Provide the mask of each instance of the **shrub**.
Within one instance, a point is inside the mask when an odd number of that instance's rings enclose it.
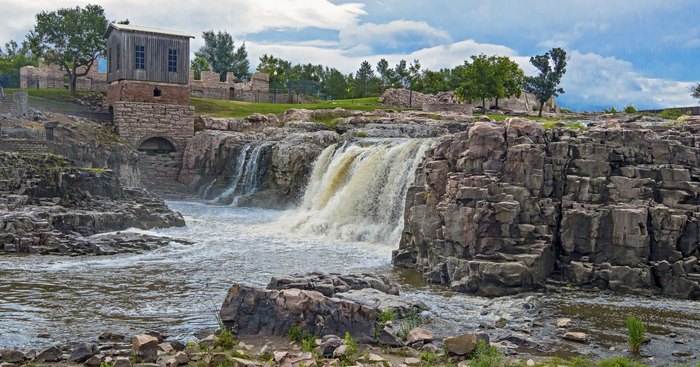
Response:
[[[401,325],[399,331],[396,333],[398,337],[405,341],[407,338],[409,332],[413,329],[422,325],[422,320],[419,314],[415,312],[407,314],[405,318],[401,320]]]
[[[235,347],[236,343],[235,337],[230,330],[222,326],[222,330],[213,343],[215,347],[219,347],[225,350],[233,349]]]
[[[618,113],[619,111],[616,110],[615,107],[610,107],[612,108],[603,110],[603,113],[607,113],[614,114]]]
[[[629,340],[630,349],[632,353],[639,353],[642,344],[644,340],[644,334],[646,330],[645,324],[640,320],[633,316],[627,317],[627,324]]]
[[[559,107],[560,113],[574,113],[574,111],[570,109],[561,107],[560,109]]]
[[[624,109],[624,112],[627,113],[636,113],[637,111],[636,107],[630,104],[631,105],[627,105]]]
[[[366,132],[362,131],[360,131],[355,134],[356,139],[357,138],[366,138],[368,136]]]
[[[395,316],[394,310],[390,308],[385,310],[380,313],[379,318],[382,323],[386,323],[386,322],[394,320]]]
[[[671,109],[663,110],[658,116],[664,119],[676,119],[679,117],[683,115],[683,114],[680,109],[676,108],[675,109]]]
[[[501,353],[497,348],[482,340],[480,340],[477,345],[476,349],[470,354],[469,359],[470,363],[468,364],[472,367],[495,367],[500,365],[502,361],[503,357]]]
[[[358,347],[357,343],[352,337],[349,332],[346,332],[344,336],[344,340],[345,344],[347,347],[347,355],[353,355],[357,353]]]

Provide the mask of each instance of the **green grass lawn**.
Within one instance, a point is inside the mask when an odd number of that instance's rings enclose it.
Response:
[[[227,100],[196,98],[191,98],[192,103],[195,107],[196,114],[205,114],[217,117],[245,117],[255,113],[268,114],[268,113],[279,114],[291,109],[306,109],[311,110],[340,108],[352,110],[371,111],[379,109],[397,109],[380,105],[377,97],[372,97],[368,98],[363,98],[329,101],[323,101],[311,104],[277,104],[265,103],[243,102]]]

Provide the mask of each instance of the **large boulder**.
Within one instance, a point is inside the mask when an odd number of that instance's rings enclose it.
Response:
[[[268,290],[234,284],[229,290],[220,310],[220,317],[225,326],[230,328],[240,335],[285,335],[292,326],[296,326],[316,335],[343,335],[348,331],[355,339],[367,341],[373,338],[377,323],[377,310],[351,301],[327,297],[318,292],[298,289]]]

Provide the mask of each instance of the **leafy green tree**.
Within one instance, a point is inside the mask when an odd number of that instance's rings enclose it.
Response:
[[[195,79],[201,80],[201,72],[204,71],[209,71],[211,70],[209,64],[206,59],[202,56],[196,56],[191,62],[190,68],[193,70]]]
[[[425,69],[414,85],[414,90],[425,93],[434,94],[440,92],[453,90],[450,85],[452,77],[452,73],[450,69],[443,68],[437,71],[429,70]]]
[[[28,41],[33,54],[39,57],[44,57],[47,62],[59,65],[66,71],[70,80],[70,91],[75,94],[77,77],[86,76],[96,60],[105,53],[106,43],[104,36],[108,23],[102,7],[98,5],[88,5],[83,8],[79,7],[71,8],[63,8],[51,12],[43,11],[36,15],[36,23],[34,29],[28,34]]]
[[[537,98],[540,105],[538,116],[542,116],[543,105],[552,98],[564,93],[564,89],[559,86],[561,79],[566,71],[566,52],[560,48],[553,48],[547,53],[530,58],[530,62],[539,70],[538,76],[529,76],[525,77],[525,90],[534,94]]]
[[[482,107],[486,110],[486,99],[496,97],[495,87],[496,83],[496,74],[494,66],[497,58],[494,55],[489,57],[481,53],[479,56],[471,56],[471,63],[465,60],[465,68],[462,70],[465,81],[461,83],[455,91],[456,96],[462,100],[468,100],[481,99],[482,103]]]
[[[497,57],[494,64],[492,66],[494,69],[494,82],[492,94],[495,99],[495,105],[498,109],[498,102],[500,98],[508,98],[512,96],[520,97],[524,80],[524,72],[519,68],[518,64],[506,57]]]
[[[236,50],[231,35],[225,31],[220,31],[216,32],[212,31],[203,31],[202,36],[204,44],[194,55],[201,56],[207,61],[213,71],[220,73],[220,81],[225,81],[227,72],[233,72],[238,80],[243,80],[249,78],[249,66],[248,55],[244,44]]]
[[[287,80],[288,74],[292,74],[292,66],[289,61],[274,57],[275,56],[265,54],[259,58],[259,63],[257,67],[257,71],[268,74],[270,79],[270,90],[276,89],[279,91],[285,84]]]
[[[348,90],[348,82],[345,75],[344,76],[341,72],[334,68],[328,70],[326,78],[324,78],[323,83],[323,92],[331,98],[334,99],[345,99],[348,95],[347,88]]]
[[[700,99],[700,83],[697,83],[691,87],[691,96],[694,98]]]
[[[627,113],[636,113],[637,111],[636,107],[634,105],[630,104],[624,108],[624,112]]]
[[[20,68],[30,65],[36,65],[37,63],[36,57],[33,56],[26,41],[25,40],[20,47],[17,42],[12,40],[5,44],[4,50],[0,48],[0,84],[4,87],[19,87]]]

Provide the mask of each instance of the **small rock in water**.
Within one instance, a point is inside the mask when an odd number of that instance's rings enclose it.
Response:
[[[39,362],[58,362],[60,358],[62,353],[60,349],[56,346],[52,346],[40,352],[36,359]]]
[[[588,335],[582,332],[567,332],[564,336],[563,338],[567,340],[568,340],[581,343],[587,343],[588,339]]]
[[[98,350],[97,346],[95,344],[87,343],[83,343],[78,346],[71,354],[68,359],[72,362],[83,363],[96,354],[97,354]]]
[[[569,318],[558,318],[556,324],[558,329],[559,328],[566,328],[568,327],[572,320]]]
[[[688,351],[675,351],[671,353],[673,356],[682,357],[689,357],[693,356],[692,352]]]
[[[674,341],[674,343],[679,344],[680,344],[684,345],[688,343],[688,340],[684,339],[678,339]]]
[[[495,323],[495,327],[498,328],[504,328],[506,326],[507,322],[508,321],[504,318],[501,318]]]
[[[142,335],[137,335],[132,338],[132,352],[142,358],[143,361],[147,363],[155,362],[157,360],[157,356],[159,347],[159,342],[158,337],[146,334],[140,334]]]

